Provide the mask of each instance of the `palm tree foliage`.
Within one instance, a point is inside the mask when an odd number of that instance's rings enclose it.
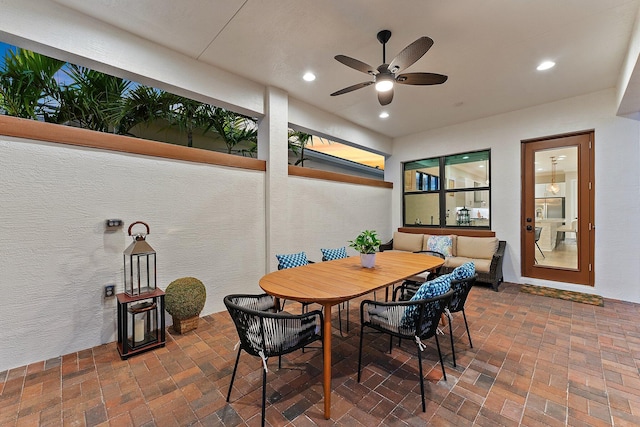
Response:
[[[304,150],[307,145],[313,145],[313,136],[307,133],[290,129],[288,133],[288,145],[290,152],[291,150],[296,157],[295,165],[304,166],[304,160],[309,160],[304,157]]]
[[[0,107],[9,115],[17,117],[38,120],[46,120],[51,112],[55,111],[58,100],[58,84],[55,78],[56,73],[62,68],[64,62],[22,49],[8,50],[4,59],[4,65],[0,71]]]
[[[231,111],[109,75],[80,66],[53,59],[24,49],[17,49],[16,53],[9,49],[4,59],[4,65],[0,72],[0,114],[77,126],[93,130],[134,136],[135,126],[165,123],[180,130],[186,138],[186,145],[192,147],[195,134],[216,133],[224,143],[228,153],[236,153],[244,155],[254,155],[257,147],[257,126],[255,120]],[[63,73],[68,79],[68,84],[56,81],[57,73]]]
[[[58,123],[74,123],[83,128],[98,131],[115,133],[118,127],[117,117],[122,108],[127,93],[131,85],[130,81],[102,73],[83,67],[71,64],[64,72],[72,79],[72,83],[60,88],[60,106],[54,121]]]
[[[117,133],[121,134],[134,136],[131,132],[132,128],[140,124],[144,125],[148,125],[166,117],[172,101],[168,99],[166,92],[147,86],[139,85],[130,91],[124,99],[122,103],[122,108],[116,112],[111,118],[114,122],[118,123]]]
[[[249,149],[239,150],[243,154],[247,154],[251,155],[256,152],[257,144],[257,127],[255,121],[245,116],[217,107],[209,106],[208,114],[205,132],[212,129],[220,135],[224,142],[227,148],[227,152],[231,154],[233,149],[243,142],[249,143]]]

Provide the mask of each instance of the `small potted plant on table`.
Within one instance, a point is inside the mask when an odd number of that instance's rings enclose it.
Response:
[[[375,255],[382,241],[378,237],[376,231],[372,230],[365,230],[358,235],[354,240],[349,241],[349,246],[359,252],[362,266],[368,268],[373,268],[375,264]]]

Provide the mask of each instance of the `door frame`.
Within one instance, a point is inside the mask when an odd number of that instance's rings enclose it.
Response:
[[[522,173],[521,206],[521,273],[523,277],[534,278],[593,286],[595,275],[594,269],[595,237],[594,214],[595,187],[594,130],[580,132],[526,140],[521,140],[521,169]],[[535,220],[535,169],[534,160],[536,151],[552,149],[576,145],[578,149],[578,235],[578,269],[572,269],[539,265],[535,263],[535,246],[534,242]],[[527,226],[531,227],[530,231]]]

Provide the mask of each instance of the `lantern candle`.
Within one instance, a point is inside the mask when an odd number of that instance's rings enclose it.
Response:
[[[145,337],[145,314],[142,314],[139,318],[135,320],[134,331],[134,341],[137,343],[143,341],[144,341]]]

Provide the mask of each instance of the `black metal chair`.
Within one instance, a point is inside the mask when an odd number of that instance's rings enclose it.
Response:
[[[451,287],[453,294],[449,303],[445,309],[445,313],[448,318],[449,328],[451,343],[453,362],[453,366],[456,367],[456,363],[452,323],[453,317],[453,313],[462,312],[467,333],[471,349],[473,347],[464,307],[469,293],[477,278],[477,273],[473,276],[465,279],[455,280],[451,280]]]
[[[409,339],[416,343],[418,358],[423,413],[426,409],[424,391],[424,384],[421,354],[425,347],[421,340],[435,337],[436,344],[443,375],[446,382],[446,375],[437,334],[438,326],[441,316],[453,295],[454,291],[450,290],[444,294],[430,299],[412,301],[390,302],[380,302],[372,300],[363,300],[360,306],[361,326],[358,367],[358,383],[361,379],[362,349],[364,331],[365,327],[390,335],[390,354],[393,346],[393,337]]]
[[[280,270],[287,269],[310,264],[314,264],[314,261],[308,260],[305,253],[302,252],[300,253],[277,255],[278,263],[277,269]],[[305,313],[311,303],[306,303],[302,302],[302,313]],[[280,310],[284,309],[284,305],[286,304],[286,300],[282,300],[281,303]]]
[[[253,356],[260,357],[263,365],[262,398],[262,427],[265,423],[266,381],[267,373],[267,359],[272,356],[281,356],[302,348],[316,341],[323,341],[322,329],[323,321],[322,311],[315,310],[299,315],[295,315],[283,312],[275,312],[274,298],[266,294],[257,295],[239,294],[224,296],[224,303],[236,327],[240,340],[237,356],[227,396],[227,402],[229,402],[240,356],[242,350]]]
[[[405,301],[410,299],[424,282],[431,280],[436,277],[439,276],[443,266],[439,266],[435,271],[424,273],[420,275],[411,277],[404,281],[401,285],[394,289],[393,294],[393,301]],[[439,252],[426,250],[427,251],[418,251],[417,253],[439,257],[445,260],[445,255]],[[398,293],[400,293],[399,300],[398,297]]]
[[[345,308],[346,312],[346,328],[347,334],[349,331],[349,302],[348,300],[343,303],[338,304],[339,327],[340,332],[341,336],[343,336],[342,329],[342,324],[341,311],[343,307]],[[323,254],[322,260],[323,262],[331,260],[324,255]],[[346,256],[342,257],[340,258],[346,258]],[[332,258],[335,259],[341,259],[339,258]],[[324,254],[324,252],[326,250],[322,250]]]

